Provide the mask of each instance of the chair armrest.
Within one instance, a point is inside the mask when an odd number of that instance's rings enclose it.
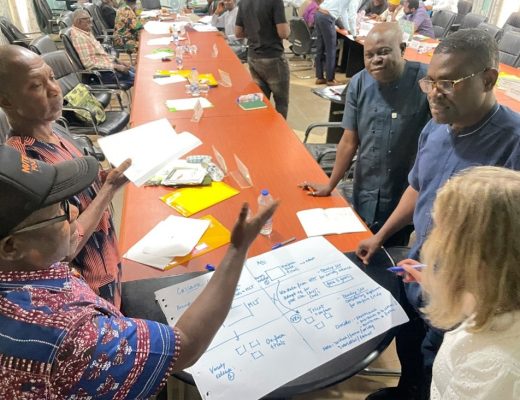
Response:
[[[90,120],[85,122],[90,122],[93,127],[96,134],[99,135],[98,127],[95,118],[95,114],[90,110],[84,107],[80,107],[67,105],[62,108],[62,110],[67,111],[75,112],[76,110],[80,110],[87,111],[90,115]]]
[[[10,43],[15,44],[28,44],[33,40],[31,39],[20,39],[18,40],[14,40]]]
[[[339,122],[325,122],[323,123],[313,123],[308,126],[305,132],[303,143],[307,143],[308,137],[313,129],[320,127],[337,128],[341,128],[343,123]]]

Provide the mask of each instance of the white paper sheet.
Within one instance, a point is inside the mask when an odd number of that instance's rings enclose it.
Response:
[[[259,398],[301,375],[384,332],[407,321],[406,314],[389,292],[377,284],[321,236],[304,240],[252,258],[247,260],[238,285],[230,312],[205,354],[190,370],[203,399],[221,400],[228,399],[250,400]],[[155,295],[170,325],[174,325],[182,313],[202,290],[208,279],[206,275],[157,291]]]
[[[160,60],[164,57],[169,58],[171,59],[175,57],[174,53],[165,51],[164,52],[160,51],[162,52],[158,52],[150,54],[145,55],[146,58],[154,60]]]
[[[180,75],[172,75],[167,77],[153,78],[154,82],[160,85],[166,85],[175,83],[186,82],[186,78]]]
[[[169,34],[170,32],[170,28],[173,24],[171,22],[149,21],[144,24],[144,28],[148,33],[158,35],[162,35]]]
[[[215,32],[219,30],[215,27],[211,25],[199,24],[197,23],[192,25],[193,29],[198,32]]]
[[[124,257],[156,268],[162,269],[170,262],[173,257],[186,255],[193,249],[209,226],[210,221],[173,216],[169,216],[166,220],[162,221],[158,224],[138,242],[128,250]]]
[[[343,207],[341,208],[335,208],[323,209],[319,208],[313,209],[303,210],[296,213],[302,226],[308,237],[330,234],[337,234],[367,231],[365,227],[350,207]]]
[[[212,20],[212,16],[210,15],[205,16],[201,17],[198,21],[200,23],[206,24],[210,24]]]
[[[181,99],[167,100],[166,103],[167,108],[171,109],[175,109],[175,111],[193,110],[198,100],[203,108],[209,108],[214,106],[208,99],[201,97],[195,97],[193,98],[185,98]]]
[[[203,143],[191,133],[185,132],[177,134],[167,119],[161,119],[112,135],[100,138],[98,142],[108,161],[117,166],[128,158],[132,158],[132,165],[124,174],[139,187],[159,171],[168,163],[183,156]]]
[[[172,41],[172,40],[171,36],[166,36],[164,37],[163,37],[151,39],[147,41],[147,45],[169,45]]]
[[[142,18],[149,18],[158,16],[160,14],[160,10],[142,10],[140,16]]]

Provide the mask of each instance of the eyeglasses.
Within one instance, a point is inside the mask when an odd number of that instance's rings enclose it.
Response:
[[[17,233],[26,232],[36,230],[60,222],[67,221],[71,222],[70,213],[70,207],[68,201],[61,201],[60,205],[64,212],[64,214],[48,219],[44,220],[28,226],[10,232],[10,235]]]
[[[436,81],[424,78],[419,80],[419,84],[421,89],[424,93],[428,94],[432,91],[434,87],[442,94],[451,94],[454,90],[455,85],[468,79],[470,79],[478,75],[483,72],[487,71],[490,68],[486,68],[483,70],[459,79],[455,80],[438,80]]]

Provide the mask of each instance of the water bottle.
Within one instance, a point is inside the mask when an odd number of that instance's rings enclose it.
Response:
[[[260,196],[258,198],[258,211],[260,211],[265,208],[269,206],[273,201],[272,197],[267,189],[263,189],[261,192]],[[264,225],[260,231],[260,234],[265,235],[270,235],[272,232],[272,228],[273,222],[271,216]]]
[[[179,46],[179,33],[174,27],[173,37],[173,41],[175,46]]]
[[[189,81],[190,81],[190,87],[192,96],[197,97],[200,95],[199,84],[198,78],[199,76],[197,69],[194,66],[191,70]]]
[[[177,48],[175,52],[175,57],[176,65],[178,70],[182,70],[183,68],[183,54],[181,49],[179,48]]]

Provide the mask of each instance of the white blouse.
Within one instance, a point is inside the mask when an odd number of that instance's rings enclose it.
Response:
[[[459,328],[445,334],[443,343],[436,357],[433,367],[433,375],[431,389],[431,400],[470,400],[507,400],[520,399],[520,312],[502,314],[495,319],[491,328],[484,332],[470,333],[465,330],[467,323],[463,323]]]

